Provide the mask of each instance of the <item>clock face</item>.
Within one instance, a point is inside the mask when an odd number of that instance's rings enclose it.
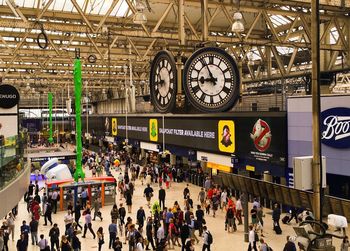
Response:
[[[175,61],[173,57],[169,52],[165,51],[160,51],[155,57],[152,63],[150,79],[151,96],[153,105],[158,112],[170,112],[174,107],[176,98],[177,90],[177,77],[176,66]]]
[[[190,57],[186,63],[184,71],[184,87],[186,95],[193,106],[200,110],[207,112],[219,112],[226,111],[233,107],[239,96],[239,75],[237,65],[231,56],[224,51],[218,48],[202,48],[197,51]]]

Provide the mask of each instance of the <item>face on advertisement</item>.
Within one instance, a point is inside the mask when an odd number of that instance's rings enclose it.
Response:
[[[231,135],[229,127],[226,124],[223,128],[222,137],[221,143],[226,147],[230,146],[232,143],[231,139]]]

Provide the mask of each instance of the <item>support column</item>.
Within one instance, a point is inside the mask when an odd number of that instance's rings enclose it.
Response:
[[[130,111],[131,113],[135,112],[136,104],[135,87],[133,83],[133,72],[132,61],[130,58],[129,65],[129,74],[130,78],[129,89],[129,103]],[[129,52],[131,55],[131,45],[129,48]]]
[[[184,20],[184,0],[179,0],[178,3],[178,33],[179,41],[180,45],[185,45],[185,37]]]
[[[326,71],[328,67],[329,61],[331,59],[330,56],[330,51],[326,50],[321,50],[320,53],[320,70],[322,71]],[[322,23],[320,25],[320,34],[323,34],[324,31],[327,25],[328,24]],[[325,38],[324,42],[328,44],[330,43],[330,33],[326,33],[324,40]]]
[[[313,153],[312,173],[313,187],[313,212],[316,220],[322,221],[322,190],[320,186],[321,182],[322,173],[320,157],[321,153],[320,135],[320,127],[319,123],[320,109],[320,87],[319,83],[320,73],[320,49],[319,36],[320,32],[319,23],[319,0],[311,0],[311,48],[312,52],[311,56],[312,60],[312,123]]]
[[[347,60],[346,62],[348,67],[350,67],[350,20],[348,20],[346,24],[347,32],[346,43],[347,41]]]
[[[266,46],[266,52],[267,66],[267,70],[266,68],[267,74],[267,78],[271,78],[272,64],[272,59],[271,48],[270,46]]]
[[[208,21],[207,14],[208,4],[208,0],[201,0],[201,7],[202,25],[202,41],[204,42],[208,41]]]

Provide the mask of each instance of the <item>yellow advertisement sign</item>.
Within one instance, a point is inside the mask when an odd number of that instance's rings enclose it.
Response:
[[[154,142],[158,141],[158,123],[157,119],[150,119],[149,122],[149,135],[150,141],[154,141]]]
[[[234,153],[235,151],[235,128],[234,121],[230,120],[220,120],[218,124],[218,142],[219,150],[222,152],[230,153]]]
[[[117,136],[117,118],[112,118],[111,122],[112,120],[111,132],[112,136]]]
[[[210,162],[207,162],[207,168],[209,168],[222,171],[224,172],[231,173],[232,171],[232,167],[218,164]]]

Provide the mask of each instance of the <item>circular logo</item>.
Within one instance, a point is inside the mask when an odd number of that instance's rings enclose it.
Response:
[[[5,85],[0,85],[0,107],[3,108],[7,109],[11,108],[15,106],[19,103],[19,99],[20,99],[19,93],[16,88],[10,85],[4,84]]]
[[[258,119],[254,126],[251,134],[250,135],[257,150],[261,151],[259,152],[263,152],[265,151],[269,148],[271,141],[272,134],[269,126],[264,120]]]

